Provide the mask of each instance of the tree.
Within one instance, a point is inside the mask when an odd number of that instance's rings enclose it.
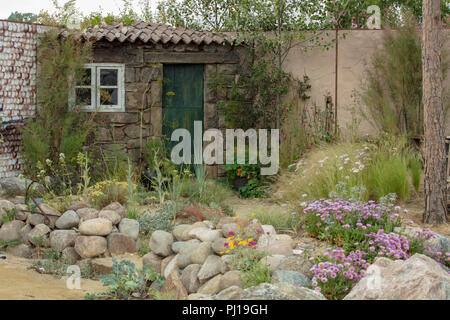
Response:
[[[425,163],[424,191],[425,195],[425,208],[422,220],[426,223],[445,223],[447,220],[447,180],[445,154],[444,127],[444,116],[442,98],[442,84],[441,51],[440,35],[441,31],[441,5],[440,0],[423,0],[422,49],[423,81],[424,125],[425,145],[424,149]]]
[[[21,13],[16,11],[11,13],[7,20],[13,21],[28,22],[35,22],[37,19],[37,15],[32,13]]]

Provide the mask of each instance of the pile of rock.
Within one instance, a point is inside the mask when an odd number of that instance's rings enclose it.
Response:
[[[301,255],[294,255],[294,242],[289,235],[278,235],[273,227],[269,225],[262,225],[255,219],[223,217],[216,225],[208,221],[198,222],[191,225],[184,224],[176,226],[171,233],[160,230],[153,232],[149,241],[150,252],[143,257],[143,265],[149,264],[166,278],[160,292],[175,292],[174,299],[226,299],[263,299],[271,299],[284,290],[291,299],[323,299],[322,295],[303,286],[310,285],[312,275],[309,270],[312,266],[306,257]],[[241,272],[232,268],[232,255],[227,253],[227,239],[230,234],[238,234],[244,239],[252,239],[257,243],[254,249],[270,253],[263,261],[269,266],[274,284],[265,284],[264,290],[258,287],[243,289],[242,276]]]
[[[36,246],[54,249],[62,253],[62,256],[72,263],[82,259],[110,256],[112,254],[121,254],[129,252],[136,252],[139,248],[139,223],[135,220],[125,218],[126,212],[123,206],[117,202],[112,203],[101,210],[94,209],[88,203],[81,201],[73,202],[63,214],[43,202],[34,213],[30,213],[26,206],[22,204],[15,205],[11,202],[6,200],[0,200],[0,218],[5,212],[3,208],[7,210],[16,209],[15,220],[2,224],[0,230],[0,239],[7,241],[18,240],[23,242],[19,245],[7,247],[7,253],[26,258],[33,257]]]

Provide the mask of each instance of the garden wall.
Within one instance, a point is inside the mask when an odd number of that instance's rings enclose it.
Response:
[[[21,160],[19,156],[21,141],[19,132],[24,120],[34,115],[35,101],[36,50],[37,48],[37,35],[42,32],[48,29],[48,27],[39,25],[24,23],[19,23],[0,20],[0,129],[0,133],[3,139],[0,145],[0,179],[6,177],[15,176],[19,174],[21,167]]]
[[[297,79],[303,79],[304,74],[308,75],[312,86],[310,94],[311,98],[309,103],[315,103],[324,109],[325,103],[325,96],[329,91],[335,104],[337,97],[337,112],[338,124],[345,135],[348,126],[352,124],[352,108],[355,107],[357,117],[362,119],[360,107],[356,103],[353,91],[359,89],[367,67],[373,54],[378,50],[382,48],[383,38],[388,30],[339,30],[338,48],[334,47],[327,51],[320,48],[313,48],[304,53],[299,46],[292,49],[286,59],[284,65],[285,70],[292,73]],[[360,135],[376,134],[377,130],[367,120],[362,120],[359,126],[358,131]],[[443,29],[443,37],[446,41],[444,46],[450,53],[450,29]],[[444,94],[449,95],[450,85],[450,72],[444,82]],[[445,134],[450,136],[450,114],[447,115]],[[334,39],[336,35],[335,31],[331,31],[328,40]],[[338,74],[336,83],[336,64]],[[345,40],[341,37],[345,33]]]

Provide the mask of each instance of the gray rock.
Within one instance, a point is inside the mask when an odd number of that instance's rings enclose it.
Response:
[[[186,241],[190,239],[186,231],[190,229],[191,227],[191,225],[186,224],[182,224],[174,227],[172,232],[173,234],[173,235],[177,241]]]
[[[0,200],[0,226],[2,225],[3,221],[2,217],[5,213],[6,215],[6,211],[10,211],[11,210],[15,207],[13,203],[7,200]]]
[[[72,211],[76,211],[83,208],[89,208],[91,207],[87,202],[83,201],[73,201],[66,209],[67,211],[72,210]]]
[[[232,269],[233,257],[232,255],[224,255],[220,257],[223,263],[225,272],[230,271]]]
[[[271,225],[261,225],[262,228],[264,232],[264,234],[269,235],[276,235],[277,233],[275,228]]]
[[[199,240],[195,239],[187,241],[179,241],[173,242],[172,247],[172,251],[176,253],[182,253],[189,254],[201,243]]]
[[[122,218],[120,214],[115,211],[111,210],[102,210],[98,213],[98,217],[100,218],[104,218],[110,220],[114,226],[115,225],[118,224],[121,220]]]
[[[75,245],[74,247],[77,253],[83,258],[91,258],[99,256],[106,252],[107,248],[107,241],[104,237],[96,236],[78,236],[75,241]]]
[[[179,269],[183,269],[185,268],[192,263],[190,256],[192,256],[188,253],[179,253],[177,259],[177,265]]]
[[[161,264],[162,258],[152,252],[149,253],[143,256],[143,265],[145,265],[149,264],[156,272],[161,273]]]
[[[213,300],[212,296],[207,294],[193,293],[188,296],[187,300]]]
[[[298,287],[290,285],[291,284],[281,282],[276,284],[263,283],[257,286],[245,289],[241,296],[241,300],[326,300],[322,294],[310,289],[303,287]]]
[[[223,290],[229,287],[236,286],[242,288],[243,286],[242,279],[241,281],[242,274],[241,272],[237,270],[232,270],[234,271],[229,271],[225,273],[221,279],[220,288],[220,290]]]
[[[222,290],[217,294],[213,296],[214,301],[215,300],[239,300],[239,299],[243,292],[242,288],[238,286],[231,286]]]
[[[34,250],[28,245],[24,244],[20,244],[16,246],[8,246],[6,249],[6,253],[9,254],[19,257],[28,259],[32,257]]]
[[[75,239],[78,237],[78,233],[76,231],[72,230],[56,230],[50,233],[50,247],[61,252],[66,248],[69,247],[73,247],[75,243]]]
[[[186,290],[183,285],[179,274],[176,270],[172,270],[172,272],[167,276],[166,280],[161,288],[161,292],[164,293],[175,292],[173,299],[177,300],[186,299],[187,299],[188,295]]]
[[[217,294],[220,290],[220,284],[221,278],[224,276],[221,274],[219,274],[214,277],[210,279],[202,285],[200,287],[198,290],[198,293],[203,294],[207,294],[212,295]]]
[[[77,213],[73,210],[68,210],[56,220],[55,225],[58,229],[70,229],[79,225],[80,219],[80,218]]]
[[[27,223],[33,226],[35,226],[39,224],[45,224],[46,219],[44,215],[38,214],[31,214],[28,216]]]
[[[262,258],[261,261],[263,263],[269,267],[271,273],[272,273],[279,268],[280,263],[287,257],[283,255],[271,255]]]
[[[194,228],[189,231],[188,234],[191,238],[195,238],[201,241],[206,242],[212,242],[221,237],[221,231],[219,230],[210,230],[209,228],[205,227],[200,227],[198,228]]]
[[[76,211],[76,212],[80,218],[84,221],[86,221],[92,219],[98,218],[98,213],[99,211],[93,208],[81,208],[77,210]]]
[[[137,240],[139,233],[139,222],[133,219],[130,219],[124,218],[120,221],[119,225],[119,229],[120,233],[123,233],[129,235],[132,239]]]
[[[170,273],[174,270],[178,273],[179,272],[178,263],[178,256],[180,255],[176,254],[169,262],[163,270],[162,268],[162,275],[166,278],[168,277]]]
[[[7,241],[21,240],[21,236],[20,231],[25,225],[24,221],[14,220],[1,225],[3,226],[0,229],[0,239]]]
[[[28,239],[28,235],[29,233],[32,229],[31,225],[28,225],[28,224],[21,228],[19,232],[21,237],[21,241],[26,244],[30,243],[29,242]]]
[[[183,284],[189,294],[197,292],[199,287],[200,287],[200,283],[198,279],[198,273],[201,267],[201,265],[197,264],[192,264],[188,266],[183,270],[183,272],[181,278]]]
[[[174,239],[173,238],[172,234],[161,230],[157,230],[153,232],[149,242],[149,247],[152,252],[161,256],[166,257],[172,254],[172,250],[171,247]]]
[[[45,203],[42,203],[38,205],[38,206],[40,210],[41,211],[47,216],[57,216],[57,217],[61,216],[61,214],[60,212],[56,210],[52,207]]]
[[[111,210],[116,212],[123,218],[127,217],[126,216],[126,211],[124,207],[118,202],[114,202],[110,204],[102,209],[103,210]]]
[[[92,219],[85,221],[81,222],[79,226],[79,232],[84,235],[93,236],[105,236],[109,235],[112,231],[112,225],[111,221],[106,219],[100,218],[94,218],[96,219]]]
[[[18,220],[25,221],[29,218],[27,217],[31,214],[30,213],[25,211],[29,210],[25,204],[17,204],[15,205],[16,211],[15,219]]]
[[[132,238],[125,234],[119,233],[112,233],[108,235],[107,239],[108,249],[111,254],[115,254],[133,253],[137,251],[135,242]]]
[[[19,196],[24,196],[27,188],[31,182],[31,180],[23,178],[15,177],[8,177],[0,179],[0,185],[3,190],[3,193],[7,195],[12,197]],[[43,191],[43,187],[37,184],[32,184],[31,191],[39,192],[39,193]]]
[[[406,260],[398,260],[394,261],[383,257],[377,258],[374,263],[367,270],[366,274],[351,290],[344,300],[450,300],[450,274],[443,270],[439,263],[424,255],[420,254],[416,254]]]
[[[302,255],[292,255],[294,256],[285,257],[283,258],[277,268],[278,269],[283,270],[287,270],[296,271],[301,273],[311,279],[313,278],[313,273],[309,270],[312,268],[313,264],[309,261],[307,257]]]
[[[37,225],[29,232],[27,236],[29,242],[36,246],[39,245],[38,240],[40,243],[41,238],[42,239],[44,243],[43,245],[45,246],[49,245],[48,240],[48,235],[51,231],[51,230],[47,225],[43,224],[38,224],[40,225]]]
[[[221,258],[215,255],[212,255],[208,256],[201,268],[198,274],[198,276],[200,283],[202,283],[213,277],[217,275],[217,274],[224,273],[224,267]]]
[[[275,283],[282,282],[290,284],[294,286],[307,286],[311,285],[311,282],[309,278],[303,274],[299,272],[288,270],[277,270],[273,273],[272,277],[272,281]]]
[[[200,264],[203,265],[203,264],[209,256],[213,254],[213,251],[211,247],[211,243],[209,242],[204,242],[200,244],[192,251],[191,255],[191,259],[192,263],[196,264]]]
[[[77,261],[81,259],[80,255],[78,254],[74,248],[75,247],[66,247],[62,252],[62,257],[67,263],[72,264],[76,264]]]

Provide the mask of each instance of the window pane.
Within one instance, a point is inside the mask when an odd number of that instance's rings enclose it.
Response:
[[[100,72],[100,85],[103,86],[116,86],[118,83],[118,70],[116,69],[101,69]]]
[[[118,89],[116,88],[114,89],[100,89],[100,104],[103,105],[118,105]]]
[[[82,86],[91,86],[91,72],[92,74],[91,68],[85,68],[83,71],[82,77],[78,83],[77,84],[77,85]]]
[[[91,89],[89,88],[76,88],[76,105],[81,106],[91,105]]]

